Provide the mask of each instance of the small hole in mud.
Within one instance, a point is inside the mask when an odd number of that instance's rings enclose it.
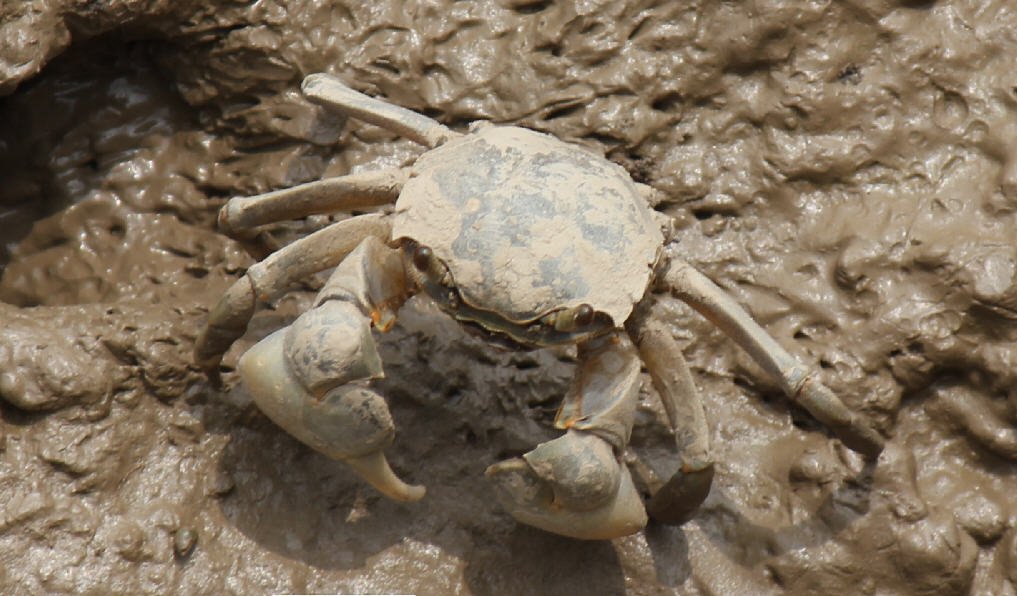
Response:
[[[840,81],[856,85],[860,82],[860,71],[857,65],[849,64],[842,69],[838,74],[837,77]]]
[[[568,104],[553,109],[545,115],[544,120],[550,120],[568,116],[582,109],[583,105],[582,103],[574,103]]]
[[[630,41],[639,36],[639,35],[650,21],[650,18],[644,18],[636,24],[627,37]]]
[[[545,10],[554,4],[553,0],[539,0],[534,2],[524,3],[514,6],[513,9],[516,13],[525,15],[538,13]]]
[[[397,67],[389,60],[385,58],[379,58],[372,63],[372,66],[374,66],[381,70],[386,71],[392,74],[396,75],[400,75],[401,73]]]
[[[472,446],[478,444],[478,436],[472,429],[466,428],[462,430],[462,437],[464,442],[468,445]]]
[[[442,120],[446,117],[446,113],[442,110],[436,108],[430,107],[426,107],[418,110],[423,114],[433,119],[438,120]]]
[[[527,451],[523,450],[507,450],[502,450],[497,453],[494,458],[495,461],[502,461],[515,458],[520,457]]]
[[[99,166],[98,162],[94,159],[92,159],[85,163],[85,167],[86,167],[94,171],[98,171],[99,170]]]
[[[562,48],[560,44],[554,43],[547,43],[534,47],[534,51],[539,52],[548,53],[555,57],[560,57],[562,53]]]
[[[208,268],[200,267],[189,267],[185,268],[185,272],[197,279],[201,279],[207,276],[209,272]]]
[[[605,145],[614,146],[624,144],[623,140],[607,134],[597,133],[591,133],[591,134],[584,136]]]
[[[680,107],[682,105],[683,99],[679,93],[675,92],[670,92],[654,99],[651,105],[652,109],[663,112],[668,112]]]
[[[769,578],[776,586],[781,587],[785,587],[785,579],[775,567],[769,566],[764,569],[765,576]]]
[[[710,95],[708,96],[699,97],[694,100],[693,105],[698,108],[713,109],[717,109],[723,107],[724,103],[723,99],[715,95]]]
[[[820,367],[828,370],[834,368],[832,364],[828,361],[822,358],[819,362]]]
[[[807,334],[800,330],[795,333],[794,332],[793,338],[797,340],[802,340],[810,338]]]
[[[124,235],[125,229],[123,225],[119,224],[113,224],[109,229],[109,233],[113,236],[120,237]]]
[[[721,217],[725,215],[725,213],[720,211],[708,208],[692,209],[692,213],[697,220],[702,221],[708,220],[714,217]]]
[[[791,104],[787,106],[789,110],[793,113],[796,118],[803,121],[808,120],[808,112],[799,106]]]

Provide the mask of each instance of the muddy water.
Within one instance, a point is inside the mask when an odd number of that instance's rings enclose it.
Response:
[[[13,594],[388,592],[428,594],[727,594],[732,593],[1017,594],[1017,241],[1014,236],[1017,201],[1017,13],[1004,2],[788,2],[354,2],[76,3],[42,0],[0,5],[0,302],[0,561],[0,591]],[[243,249],[214,231],[214,214],[226,198],[352,171],[411,163],[421,149],[371,126],[340,120],[311,108],[296,91],[303,74],[325,70],[460,129],[476,118],[528,126],[598,150],[665,194],[660,209],[675,218],[685,256],[729,291],[850,405],[874,418],[889,444],[878,465],[868,467],[780,394],[730,342],[680,303],[668,308],[706,405],[718,469],[713,491],[695,519],[679,529],[659,526],[612,542],[578,542],[519,526],[496,507],[481,474],[487,465],[554,436],[549,424],[575,366],[566,352],[502,353],[467,335],[426,303],[413,301],[381,345],[388,377],[378,385],[390,399],[399,434],[391,455],[396,469],[430,488],[426,500],[410,506],[383,500],[342,466],[302,447],[258,414],[231,374],[220,392],[198,375],[189,358],[195,334],[220,293],[252,262]],[[632,448],[651,463],[668,460],[660,408],[647,382]],[[308,306],[314,281],[262,312],[227,361]],[[311,221],[277,231],[281,241],[321,222]]]

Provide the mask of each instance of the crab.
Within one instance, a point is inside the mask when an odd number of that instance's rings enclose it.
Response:
[[[408,503],[423,498],[426,489],[400,480],[383,455],[394,440],[394,425],[384,399],[368,383],[384,374],[372,331],[389,331],[401,307],[411,295],[424,294],[465,327],[508,349],[576,345],[577,371],[554,421],[563,434],[521,455],[492,465],[485,471],[502,506],[519,522],[580,539],[607,539],[636,532],[652,519],[678,525],[691,518],[708,494],[714,473],[704,410],[680,348],[664,321],[658,296],[671,294],[708,318],[751,355],[792,400],[825,424],[845,445],[872,460],[882,451],[883,439],[863,416],[848,409],[818,378],[817,373],[791,356],[718,286],[682,259],[677,244],[666,239],[666,217],[653,209],[655,189],[634,182],[623,168],[590,151],[530,129],[476,122],[461,134],[430,118],[355,91],[329,74],[312,74],[302,82],[303,96],[325,108],[387,129],[429,148],[410,166],[323,179],[264,194],[230,199],[219,213],[219,228],[237,239],[251,238],[263,225],[312,215],[389,206],[395,207],[343,219],[299,239],[250,267],[223,295],[195,342],[195,363],[216,377],[224,353],[244,332],[258,304],[276,298],[301,279],[334,268],[309,310],[254,345],[240,359],[236,369],[258,407],[284,430],[317,451],[344,462],[385,496]],[[676,442],[677,464],[669,479],[642,473],[635,482],[624,457],[632,429],[644,366],[661,399]]]

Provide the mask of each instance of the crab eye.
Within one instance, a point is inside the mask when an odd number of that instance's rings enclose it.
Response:
[[[589,325],[593,322],[594,314],[592,307],[587,304],[583,304],[576,308],[574,319],[575,325],[578,327],[584,327]]]
[[[412,257],[412,261],[414,265],[418,270],[425,271],[428,269],[434,252],[429,248],[425,246],[418,246],[414,251]]]
[[[554,327],[557,331],[568,332],[573,332],[578,331],[585,327],[590,325],[594,320],[595,312],[592,307],[587,304],[582,304],[574,308],[554,313],[545,317],[545,323]]]

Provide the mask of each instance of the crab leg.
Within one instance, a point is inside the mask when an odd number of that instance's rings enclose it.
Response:
[[[266,337],[240,357],[238,369],[246,387],[261,411],[290,434],[325,455],[346,462],[363,478],[385,495],[400,501],[416,501],[424,496],[425,487],[406,484],[392,472],[382,451],[393,443],[395,431],[389,410],[383,398],[369,388],[354,382],[382,377],[383,370],[372,334],[372,327],[385,331],[394,323],[396,313],[412,292],[399,251],[388,247],[376,237],[368,236],[340,263],[316,298],[313,308],[305,312],[289,326]]]
[[[816,418],[825,424],[850,448],[874,460],[883,449],[884,440],[862,417],[848,409],[832,392],[820,382],[816,373],[796,360],[764,330],[723,290],[687,263],[679,259],[672,258],[661,280],[675,296],[682,300],[715,324],[751,355],[766,371],[776,379],[789,399],[799,403]]]
[[[714,472],[713,461],[709,447],[709,434],[703,405],[680,347],[659,316],[654,313],[655,302],[630,320],[629,330],[638,347],[640,355],[662,400],[679,452],[679,465],[666,483],[656,482],[656,486],[650,486],[652,496],[647,503],[648,513],[658,521],[678,526],[689,519],[708,495]]]
[[[243,335],[258,303],[270,300],[294,283],[315,273],[334,267],[366,237],[372,236],[388,241],[392,225],[384,215],[369,214],[355,217],[337,222],[292,243],[249,268],[247,272],[229,288],[210,313],[208,321],[197,337],[194,354],[196,364],[214,380],[218,378],[218,368],[223,355],[237,338]]]
[[[503,461],[488,468],[485,475],[494,482],[497,496],[505,508],[519,521],[552,532],[581,539],[605,539],[631,534],[646,524],[646,514],[628,468],[618,460],[630,438],[639,388],[640,360],[635,348],[623,332],[587,341],[579,346],[581,363],[576,377],[556,418],[556,427],[567,431],[564,435],[541,444],[521,457]]]
[[[232,198],[219,212],[218,223],[220,229],[229,236],[236,238],[258,226],[284,220],[301,218],[309,215],[329,213],[380,206],[392,203],[396,200],[409,175],[408,170],[400,168],[365,172],[311,182],[288,188],[253,196]]]
[[[407,109],[371,97],[351,89],[334,76],[323,73],[308,75],[302,83],[302,92],[310,101],[346,115],[384,128],[432,149],[459,135],[433,119]]]

